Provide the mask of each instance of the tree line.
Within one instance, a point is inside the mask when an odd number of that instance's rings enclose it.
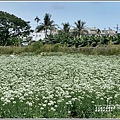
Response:
[[[93,36],[91,36],[87,35],[87,31],[85,31],[86,24],[87,23],[81,20],[77,20],[74,24],[76,26],[71,26],[69,22],[63,23],[62,22],[62,27],[59,27],[56,23],[55,25],[55,21],[51,19],[51,15],[47,13],[46,13],[43,19],[43,22],[40,22],[41,20],[37,15],[34,20],[37,22],[37,26],[35,30],[37,32],[41,32],[39,31],[44,30],[45,34],[45,36],[44,40],[42,40],[43,43],[52,44],[54,44],[59,43],[64,45],[65,44],[69,47],[73,46],[78,47],[90,46],[95,47],[95,46],[103,44],[103,45],[107,45],[111,42],[113,44],[120,44],[120,36],[119,34],[115,36],[109,36],[107,35],[103,36],[99,35],[101,34],[99,28],[97,31],[97,35]],[[30,22],[29,21],[25,21],[20,18],[19,18],[12,14],[2,11],[0,11],[0,46],[8,46],[12,45],[19,46],[22,41],[21,37],[27,36],[31,33],[29,32],[33,32],[33,30],[31,30]],[[58,31],[57,34],[53,34],[56,29]],[[48,30],[51,33],[49,34],[48,35]],[[73,28],[71,33],[71,27]]]
[[[78,21],[74,22],[75,26],[72,26],[70,24],[69,22],[63,23],[62,24],[62,28],[57,25],[51,18],[51,15],[47,13],[46,13],[44,17],[44,21],[38,25],[37,24],[36,31],[37,32],[41,32],[39,31],[44,30],[45,32],[45,38],[42,42],[50,44],[57,44],[55,43],[65,44],[69,47],[73,46],[78,47],[82,47],[86,46],[91,47],[89,46],[94,47],[102,45],[115,44],[120,44],[120,35],[118,34],[114,36],[111,36],[107,34],[102,36],[101,33],[100,29],[97,29],[97,34],[95,35],[88,36],[88,31],[84,29],[86,26],[86,22],[85,22],[81,20],[76,20]],[[58,32],[57,34],[52,34],[52,31],[55,31],[57,28]],[[37,17],[36,16],[35,20],[37,23],[41,20]],[[50,35],[47,34],[49,29],[50,33]],[[73,29],[72,28],[72,32],[69,30],[71,30],[71,26]]]

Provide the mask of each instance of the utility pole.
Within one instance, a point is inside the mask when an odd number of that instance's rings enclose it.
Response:
[[[117,31],[116,30],[117,34],[119,29],[120,30],[118,26],[118,25],[117,23],[117,27],[114,27]]]

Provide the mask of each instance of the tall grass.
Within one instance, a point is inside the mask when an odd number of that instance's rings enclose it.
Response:
[[[34,50],[32,46],[19,47],[15,46],[0,46],[0,54],[14,54],[12,53],[17,54],[18,54],[26,52],[34,52]]]
[[[67,47],[67,45],[59,44],[61,43],[53,44],[43,44],[43,43],[39,41],[37,42],[36,42],[30,45],[22,47],[10,46],[4,46],[6,47],[1,46],[0,49],[0,54],[18,54],[26,52],[33,52],[37,54],[41,54],[41,52],[56,52],[71,53],[80,53],[90,55],[119,55],[120,53],[120,45],[112,45],[111,43],[106,46],[92,47],[82,47],[78,48],[72,47]]]

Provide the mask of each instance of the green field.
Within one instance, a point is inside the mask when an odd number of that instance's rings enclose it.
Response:
[[[96,111],[96,105],[106,106],[110,105],[119,106],[120,104],[120,56],[118,55],[105,56],[99,55],[87,55],[77,54],[55,53],[50,54],[42,53],[38,55],[30,54],[29,56],[28,54],[12,55],[1,55],[0,58],[0,118],[72,118],[70,117],[79,118],[120,118],[120,107],[113,109],[108,109],[100,110]]]

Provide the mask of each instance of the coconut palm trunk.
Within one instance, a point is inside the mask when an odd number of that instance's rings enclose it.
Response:
[[[45,38],[47,38],[47,27],[45,30]]]

